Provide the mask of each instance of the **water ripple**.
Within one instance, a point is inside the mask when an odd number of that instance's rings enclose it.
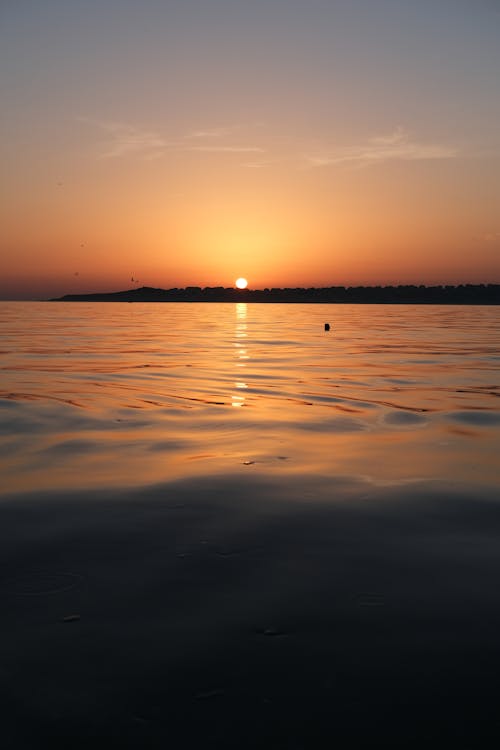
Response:
[[[396,481],[414,469],[426,477],[493,475],[500,450],[498,398],[499,394],[500,309],[473,306],[456,310],[431,306],[372,306],[184,304],[168,305],[84,305],[33,303],[0,303],[0,467],[6,488],[75,483],[135,483],[175,476],[197,471],[198,464],[216,475],[247,464],[257,471],[316,472],[348,471]],[[324,333],[324,320],[331,320],[332,331]],[[280,463],[273,458],[279,454],[291,459]]]

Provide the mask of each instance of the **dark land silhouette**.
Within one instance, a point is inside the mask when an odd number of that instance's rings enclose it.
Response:
[[[193,286],[167,289],[144,287],[109,293],[69,294],[49,301],[140,302],[247,302],[270,303],[334,303],[379,304],[469,304],[492,305],[500,304],[500,284],[466,284],[457,286],[449,285],[426,286],[422,285],[378,286],[365,286],[347,287],[341,286],[302,288],[281,288],[247,289],[241,290],[230,287],[203,287]]]

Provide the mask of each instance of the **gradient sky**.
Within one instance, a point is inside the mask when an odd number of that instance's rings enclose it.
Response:
[[[110,291],[137,286],[232,285],[237,276],[247,276],[250,287],[412,283],[500,282],[500,1],[494,0],[70,0],[26,0],[4,3],[0,9],[1,169],[0,219],[0,298],[36,298],[80,291]]]

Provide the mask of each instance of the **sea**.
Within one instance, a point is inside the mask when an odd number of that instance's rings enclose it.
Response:
[[[431,744],[472,747],[500,741],[498,713],[500,658],[500,306],[193,303],[0,302],[0,595],[3,633],[0,643],[0,698],[3,746],[7,748],[239,748],[422,747]]]
[[[481,485],[498,480],[500,409],[500,307],[457,306],[248,304],[46,303],[0,303],[0,465],[3,492],[48,489],[139,486],[186,477],[235,474],[244,482],[252,474],[271,475],[284,484],[302,481],[307,496],[310,476],[355,477],[376,484],[437,479]]]

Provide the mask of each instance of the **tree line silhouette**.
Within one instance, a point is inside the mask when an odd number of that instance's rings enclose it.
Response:
[[[144,287],[109,293],[69,294],[49,301],[141,302],[202,302],[323,303],[391,304],[500,304],[500,284],[461,284],[428,286],[421,285],[375,286],[346,286],[249,289],[240,290],[230,287],[203,287],[193,286],[165,289],[149,287]]]

